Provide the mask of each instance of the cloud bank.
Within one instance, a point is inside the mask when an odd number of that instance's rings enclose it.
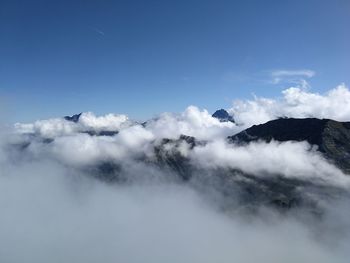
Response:
[[[282,92],[282,97],[278,99],[274,99],[255,97],[254,100],[245,100],[247,101],[238,100],[234,102],[233,107],[228,110],[234,117],[237,123],[246,126],[250,126],[255,124],[259,124],[281,117],[306,118],[310,117],[331,119],[341,121],[350,121],[350,90],[343,84],[335,88],[330,90],[324,94],[315,93],[309,92],[301,88],[288,88]]]
[[[38,121],[28,124],[16,124],[14,128],[0,133],[0,262],[9,262],[234,262],[347,262],[349,256],[349,177],[326,159],[315,147],[304,142],[256,142],[245,145],[230,144],[224,139],[247,127],[280,117],[311,117],[350,120],[350,91],[343,84],[324,94],[318,94],[295,88],[284,90],[280,99],[257,98],[253,100],[235,101],[230,111],[237,123],[221,122],[205,111],[191,105],[182,114],[165,113],[143,123],[134,122],[124,115],[112,114],[97,117],[92,113],[83,113],[77,122],[59,118]],[[277,201],[281,204],[297,204],[294,209],[280,211],[270,206]],[[191,173],[185,180],[181,175]],[[254,210],[246,209],[253,206]]]
[[[225,137],[236,133],[255,124],[260,124],[281,117],[304,118],[310,117],[331,119],[339,121],[350,121],[350,89],[343,84],[323,94],[310,92],[302,88],[296,87],[289,88],[282,91],[282,97],[278,98],[272,98],[256,97],[252,100],[235,100],[231,108],[227,109],[229,113],[233,116],[236,123],[228,122],[221,122],[217,119],[212,117],[207,110],[198,108],[194,106],[190,106],[183,112],[179,114],[173,113],[165,113],[161,114],[155,118],[147,121],[143,125],[146,130],[152,133],[155,138],[176,138],[182,134],[193,136],[199,139],[210,140]],[[42,120],[27,124],[18,123],[14,126],[18,132],[22,134],[36,134],[42,137],[53,138],[57,136],[70,135],[80,132],[92,132],[96,134],[102,131],[118,131],[142,124],[131,120],[126,115],[108,114],[104,116],[95,116],[92,112],[81,113],[81,115],[78,122],[68,121],[62,118]]]

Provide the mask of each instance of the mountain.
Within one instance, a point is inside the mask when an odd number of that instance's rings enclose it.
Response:
[[[76,114],[71,116],[65,116],[64,119],[68,121],[72,121],[72,122],[76,123],[78,122],[80,117],[82,114],[83,113],[78,113],[80,114]]]
[[[205,170],[199,167],[191,166],[191,162],[177,151],[167,151],[169,143],[177,145],[187,143],[190,149],[207,142],[199,142],[193,137],[181,136],[176,140],[165,139],[156,147],[157,165],[170,168],[183,179],[187,181],[191,179],[202,182],[202,188],[218,189],[222,195],[229,197],[225,209],[229,209],[231,203],[239,202],[246,209],[254,209],[262,205],[274,207],[283,210],[288,210],[294,208],[307,208],[312,215],[322,216],[322,210],[318,202],[319,198],[331,199],[343,193],[342,189],[332,186],[321,185],[312,180],[299,178],[287,178],[281,175],[249,174],[233,169],[223,169]],[[244,144],[260,140],[268,142],[273,140],[282,142],[289,141],[306,141],[312,145],[316,145],[318,150],[330,161],[345,172],[350,174],[350,122],[339,122],[334,120],[309,118],[304,119],[286,118],[282,118],[259,125],[255,125],[235,135],[228,137],[229,143]]]
[[[212,117],[216,118],[220,120],[220,122],[227,122],[229,121],[234,123],[235,122],[233,117],[230,115],[229,114],[226,110],[222,109],[215,111],[213,115],[212,113]]]
[[[154,153],[137,155],[137,161],[142,166],[161,171],[165,171],[164,175],[196,188],[203,192],[214,193],[222,196],[225,201],[222,208],[228,211],[233,211],[237,204],[243,209],[258,209],[262,206],[272,207],[282,211],[297,208],[305,209],[318,216],[322,214],[322,207],[317,200],[330,200],[344,193],[344,189],[319,182],[321,181],[311,179],[307,176],[295,178],[289,178],[280,173],[268,174],[268,172],[250,173],[227,167],[205,168],[192,161],[189,152],[208,143],[191,136],[182,135],[175,139],[159,138],[151,142],[148,149]],[[346,173],[350,174],[350,122],[342,122],[326,119],[307,118],[303,119],[287,118],[281,118],[259,125],[255,125],[239,133],[227,138],[230,144],[246,144],[260,140],[268,142],[273,140],[282,142],[289,141],[306,141],[317,148],[325,157]],[[127,171],[130,167],[121,162],[111,159],[101,161],[82,168],[91,175],[108,182],[127,183],[131,180]],[[82,131],[92,136],[115,135],[117,131],[96,132]],[[25,151],[30,145],[30,139],[16,146],[21,151]],[[80,114],[69,117],[70,121],[78,122]],[[55,140],[48,140],[44,138],[43,142],[48,145]]]
[[[323,153],[327,159],[333,162],[346,173],[350,173],[350,122],[340,122],[328,119],[304,118],[306,119],[286,118],[281,118],[259,125],[255,125],[233,136],[228,137],[229,142],[244,143],[248,143],[252,141],[262,140],[268,142],[272,140],[284,142],[285,141],[306,141],[312,145],[316,145],[319,151]]]
[[[189,159],[182,155],[180,150],[181,144],[187,144],[190,150],[197,146],[206,144],[204,141],[199,141],[195,138],[191,136],[182,135],[177,139],[162,139],[161,142],[154,147],[154,151],[156,158],[156,165],[162,167],[168,167],[178,175],[181,179],[186,181],[191,178],[193,173],[194,169],[191,164]]]

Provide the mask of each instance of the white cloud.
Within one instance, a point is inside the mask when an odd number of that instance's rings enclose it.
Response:
[[[298,86],[296,87],[309,88],[310,86],[306,79],[312,78],[316,73],[315,71],[307,69],[303,69],[301,70],[276,70],[270,71],[269,75],[270,79],[269,83],[276,84],[292,84]]]
[[[149,121],[146,126],[146,129],[150,130],[158,138],[178,138],[178,136],[182,134],[186,135],[193,136],[199,139],[204,139],[208,140],[225,137],[236,132],[237,128],[235,124],[231,122],[221,122],[217,119],[212,117],[207,110],[201,110],[194,106],[189,106],[184,112],[180,114],[176,114],[166,113],[160,115],[159,118]]]
[[[84,128],[91,129],[97,131],[105,130],[106,131],[114,131],[119,130],[125,127],[127,127],[131,124],[127,116],[125,115],[112,114],[108,114],[103,116],[95,116],[93,113],[89,112],[83,112],[79,119],[79,124],[81,124]]]
[[[166,138],[177,138],[182,134],[193,136],[201,140],[213,140],[232,135],[242,130],[255,124],[260,124],[281,117],[305,118],[309,117],[333,119],[340,121],[350,121],[350,91],[343,83],[337,87],[323,94],[312,92],[299,87],[294,87],[283,90],[281,98],[273,98],[255,97],[251,100],[237,100],[233,102],[233,107],[227,110],[234,117],[236,124],[229,122],[221,122],[217,119],[212,117],[205,108],[202,110],[194,106],[190,106],[183,112],[179,114],[171,113],[166,113],[160,114],[157,118],[147,121],[145,128],[153,139]],[[91,131],[97,133],[101,131],[121,131],[140,124],[138,124],[128,119],[127,115],[108,114],[104,116],[96,116],[92,113],[88,112],[82,114],[78,122],[76,123],[61,118],[37,121],[33,123],[25,124],[16,123],[15,127],[18,133],[32,133],[47,138],[53,138],[60,136],[76,134],[78,132]],[[143,132],[143,128],[139,125],[138,131]]]
[[[43,137],[49,138],[53,138],[57,136],[70,135],[79,132],[88,132],[92,131],[97,133],[103,131],[119,131],[119,130],[130,126],[134,124],[132,121],[130,121],[126,115],[109,114],[102,116],[97,116],[90,112],[85,112],[81,114],[78,122],[74,122],[66,120],[63,118],[56,118],[52,119],[35,121],[34,123],[22,124],[24,123],[16,123],[15,126],[16,130],[20,133],[36,134]]]
[[[223,139],[250,125],[264,122],[281,116],[296,117],[324,117],[347,121],[350,116],[350,90],[342,85],[324,94],[311,93],[296,87],[284,90],[280,99],[257,98],[245,101],[237,101],[230,111],[241,126],[228,122],[220,122],[205,111],[191,105],[181,114],[165,113],[147,123],[144,127],[131,121],[124,115],[109,114],[105,116],[96,116],[91,113],[83,113],[78,123],[57,119],[37,121],[32,124],[15,124],[16,136],[9,132],[0,136],[0,262],[127,262],[286,262],[347,262],[349,255],[349,238],[350,228],[348,221],[349,201],[340,197],[340,188],[347,192],[350,179],[305,142],[266,143],[258,142],[240,146],[226,144]],[[308,183],[322,186],[315,195],[325,208],[321,219],[308,220],[309,211],[301,209],[294,215],[292,211],[281,216],[262,207],[259,213],[248,216],[240,210],[245,204],[228,207],[224,205],[236,195],[228,195],[218,186],[201,179],[207,171],[210,176],[228,169],[237,169],[264,179],[277,175],[287,178],[296,178]],[[210,141],[205,145],[199,145],[191,150],[186,143],[168,145],[166,151],[176,150],[200,169],[199,177],[186,184],[173,179],[174,174],[152,163],[154,146],[159,144],[162,138],[177,138],[181,133]],[[124,177],[133,179],[124,184],[108,184],[91,178],[85,169],[106,161],[123,166],[121,172]],[[100,131],[120,131],[115,136],[91,136],[81,131]],[[322,197],[328,187],[337,187],[336,198]],[[54,139],[49,143],[39,139],[48,137]],[[32,132],[37,136],[23,136]],[[210,190],[203,192],[203,184]],[[301,192],[305,196],[312,194]]]
[[[243,216],[229,217],[204,203],[201,197],[192,190],[184,186],[166,185],[109,186],[96,181],[91,181],[83,177],[73,179],[67,175],[65,169],[42,163],[27,166],[19,167],[6,176],[0,174],[0,206],[2,213],[0,220],[0,261],[5,262],[26,262],[31,263],[54,262],[124,262],[128,263],[149,262],[159,263],[164,262],[221,262],[257,262],[262,260],[266,262],[347,262],[347,244],[343,250],[338,248],[333,250],[313,238],[305,226],[291,219],[265,217],[266,223],[259,220],[246,220]]]
[[[315,71],[306,69],[302,70],[275,70],[271,71],[271,76],[276,77],[293,76],[298,76],[310,78],[314,76],[316,74]]]
[[[350,121],[350,90],[343,84],[323,94],[306,91],[300,88],[288,88],[282,92],[283,97],[278,99],[272,99],[256,97],[252,100],[240,100],[234,101],[232,108],[228,110],[234,117],[236,122],[247,127],[256,124],[262,123],[281,117],[306,118],[310,117],[334,119],[340,121]]]
[[[36,121],[33,123],[26,124],[18,123],[15,124],[15,127],[19,133],[31,133],[38,134],[43,137],[53,137],[65,135],[69,134],[73,134],[79,130],[79,128],[75,123],[67,121],[62,118],[55,118],[57,119],[42,120]]]
[[[195,164],[200,164],[201,167],[205,167],[209,169],[224,168],[228,168],[237,169],[245,173],[263,176],[268,176],[279,175],[290,178],[296,178],[308,180],[318,180],[323,181],[327,184],[333,184],[341,187],[350,188],[350,179],[337,168],[326,161],[316,149],[312,148],[307,142],[284,142],[282,143],[273,141],[269,143],[261,142],[256,142],[245,145],[230,145],[225,142],[220,140],[196,147],[190,155]]]

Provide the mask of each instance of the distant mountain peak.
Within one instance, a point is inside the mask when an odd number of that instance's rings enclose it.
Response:
[[[68,121],[71,121],[76,123],[78,122],[80,117],[82,114],[83,113],[78,113],[80,114],[76,114],[71,116],[65,116],[64,119]]]
[[[229,114],[225,109],[220,109],[216,111],[215,111],[213,115],[212,113],[212,117],[216,118],[222,122],[227,122],[229,121],[234,123],[235,122],[233,117],[230,115]]]

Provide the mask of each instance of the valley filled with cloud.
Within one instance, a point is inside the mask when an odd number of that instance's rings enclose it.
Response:
[[[163,113],[143,122],[134,121],[126,116],[112,113],[102,116],[87,111],[77,115],[4,126],[0,135],[0,262],[165,262],[348,262],[350,246],[349,199],[350,175],[315,146],[304,140],[267,141],[258,139],[250,142],[234,141],[227,139],[252,126],[278,119],[299,118],[331,119],[340,124],[350,120],[350,90],[343,84],[321,95],[299,87],[285,89],[279,98],[254,97],[250,100],[236,100],[227,111],[235,121],[222,120],[214,117],[206,110],[191,105],[181,113]]]

